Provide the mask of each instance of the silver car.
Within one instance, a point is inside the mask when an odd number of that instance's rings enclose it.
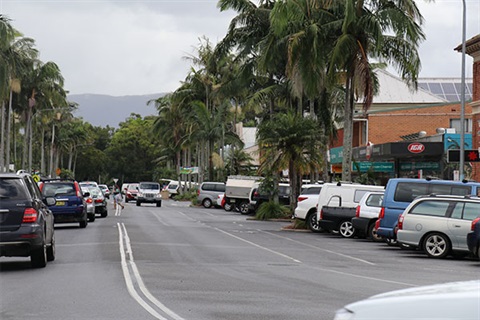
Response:
[[[470,231],[471,227],[471,222],[480,215],[480,198],[469,196],[433,196],[420,197],[416,199],[407,207],[399,218],[398,223],[397,238],[399,243],[422,249],[429,257],[436,258],[443,258],[450,254],[464,255],[468,254],[467,235]]]

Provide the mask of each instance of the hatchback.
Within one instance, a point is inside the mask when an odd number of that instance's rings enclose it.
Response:
[[[400,216],[398,222],[397,238],[399,243],[422,249],[429,257],[436,258],[443,258],[450,254],[465,255],[469,252],[466,239],[471,228],[471,224],[474,219],[480,216],[480,198],[469,196],[437,196],[433,195],[415,199],[405,210]]]
[[[48,209],[47,205],[52,206],[56,203],[54,197],[43,197],[37,185],[31,176],[25,173],[1,173],[0,178],[0,255],[10,257],[15,256],[26,257],[30,256],[32,267],[39,268],[45,267],[47,262],[55,260],[55,245],[54,218],[52,212]]]
[[[87,213],[87,205],[84,196],[88,197],[90,193],[86,192],[84,195],[78,181],[67,179],[52,179],[48,180],[43,180],[40,184],[40,189],[45,197],[54,197],[57,203],[48,207],[53,213],[55,219],[55,223],[71,223],[78,222],[80,227],[81,228],[85,228],[88,224],[89,217]],[[94,220],[94,214],[89,218]]]

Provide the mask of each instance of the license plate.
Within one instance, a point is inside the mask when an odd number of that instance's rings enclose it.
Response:
[[[56,206],[64,206],[65,204],[65,202],[63,201],[57,201],[56,204]]]

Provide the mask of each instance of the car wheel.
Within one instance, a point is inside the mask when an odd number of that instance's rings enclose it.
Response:
[[[316,211],[310,212],[307,216],[306,222],[309,229],[313,232],[317,233],[323,231],[323,230],[319,225],[317,221],[317,215]]]
[[[225,211],[229,211],[228,212],[233,210],[233,205],[229,203],[225,203],[224,208]]]
[[[125,202],[128,203],[130,201],[126,198],[125,197]]]
[[[202,203],[202,205],[206,208],[211,208],[212,206],[212,202],[209,198],[205,198]]]
[[[107,217],[108,213],[108,210],[105,206],[105,208],[101,214],[102,219],[103,218]]]
[[[368,236],[372,241],[377,242],[382,242],[383,240],[383,238],[377,235],[375,228],[375,223],[371,223],[368,228]]]
[[[248,202],[242,202],[239,207],[239,210],[242,215],[246,215],[249,214],[250,210],[249,211],[249,206]]]
[[[94,213],[90,215],[88,219],[89,222],[94,222],[96,218],[95,213]]]
[[[55,259],[55,236],[53,233],[52,237],[51,242],[49,247],[47,247],[47,252],[46,250],[47,257],[47,261],[54,261]]]
[[[351,221],[344,221],[340,224],[339,231],[340,235],[345,238],[350,238],[354,236],[355,234],[355,229],[352,224]]]
[[[447,236],[439,233],[433,233],[426,236],[423,243],[423,248],[425,252],[429,257],[434,258],[444,258],[450,253],[451,247],[450,241]]]
[[[42,268],[46,266],[47,260],[47,251],[45,243],[43,243],[43,245],[39,248],[38,248],[31,252],[31,264],[33,268]]]
[[[136,201],[136,206],[141,206],[141,202],[140,201]]]
[[[156,205],[156,207],[161,207],[161,202],[157,202]]]
[[[82,228],[86,228],[88,224],[88,220],[86,219],[83,221],[79,222],[79,227]]]

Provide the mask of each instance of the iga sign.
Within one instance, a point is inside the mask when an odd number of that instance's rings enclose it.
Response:
[[[425,146],[421,143],[412,143],[408,145],[408,151],[412,153],[421,153],[425,150]]]

